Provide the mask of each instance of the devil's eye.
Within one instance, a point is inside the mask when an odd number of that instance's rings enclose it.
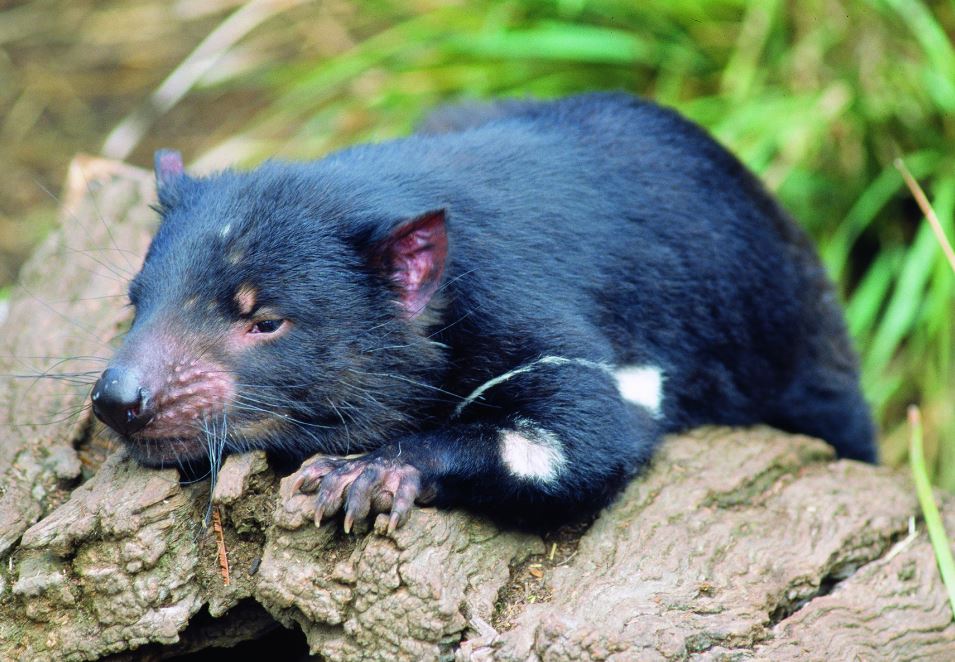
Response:
[[[276,332],[283,324],[285,320],[278,319],[273,320],[263,320],[255,323],[250,327],[248,332],[254,334],[266,334]]]

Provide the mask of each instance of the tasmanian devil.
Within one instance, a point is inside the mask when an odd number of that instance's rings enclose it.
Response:
[[[468,507],[525,525],[551,525],[598,511],[648,460],[663,434],[703,424],[765,424],[826,439],[842,457],[874,461],[873,425],[858,386],[856,361],[833,290],[806,236],[744,167],[701,129],[669,110],[624,94],[591,94],[551,102],[513,101],[439,111],[411,138],[347,149],[312,163],[267,163],[254,171],[190,177],[176,151],[156,153],[160,225],[129,294],[136,320],[91,395],[94,412],[124,438],[131,455],[147,466],[191,463],[230,452],[262,449],[294,459],[325,454],[299,471],[298,488],[316,494],[316,521],[343,510],[346,529],[371,512],[391,512],[390,527],[403,523],[414,502]]]

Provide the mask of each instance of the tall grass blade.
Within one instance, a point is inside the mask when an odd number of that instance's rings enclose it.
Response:
[[[951,546],[935,501],[927,471],[923,448],[921,414],[919,408],[913,405],[909,408],[908,415],[911,430],[910,463],[917,494],[940,573],[948,594],[950,604],[955,620],[955,561],[952,554]]]

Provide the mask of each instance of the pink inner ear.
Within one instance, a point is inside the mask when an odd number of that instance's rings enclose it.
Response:
[[[184,174],[184,165],[182,156],[178,151],[162,149],[156,152],[154,156],[154,164],[155,174],[157,181],[160,186],[170,183],[175,179]]]
[[[182,174],[184,171],[184,165],[180,154],[175,152],[163,154],[160,158],[160,171],[165,176]]]
[[[391,271],[391,279],[401,287],[401,302],[406,313],[411,318],[417,317],[425,308],[438,288],[443,271],[447,254],[447,240],[444,210],[428,213],[400,226],[387,242],[386,252]]]

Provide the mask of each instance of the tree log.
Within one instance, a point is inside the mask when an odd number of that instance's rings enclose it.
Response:
[[[383,517],[347,536],[336,522],[315,528],[306,496],[290,494],[291,479],[278,475],[261,452],[227,458],[212,495],[209,481],[181,484],[177,470],[146,470],[133,462],[89,413],[87,393],[127,321],[125,282],[138,269],[152,230],[154,191],[149,173],[122,164],[80,157],[71,166],[61,225],[25,267],[0,334],[0,468],[0,659],[93,660],[109,655],[154,659],[257,639],[277,624],[303,632],[311,652],[329,660],[710,660],[955,659],[955,627],[910,482],[904,472],[833,459],[830,448],[818,441],[765,429],[705,429],[668,439],[651,467],[590,526],[567,527],[545,537],[504,530],[468,513],[417,509],[405,526],[389,536]],[[948,528],[955,532],[953,497],[938,495]],[[221,514],[221,541],[208,521],[213,507]],[[228,560],[228,584],[219,562],[223,552]]]

